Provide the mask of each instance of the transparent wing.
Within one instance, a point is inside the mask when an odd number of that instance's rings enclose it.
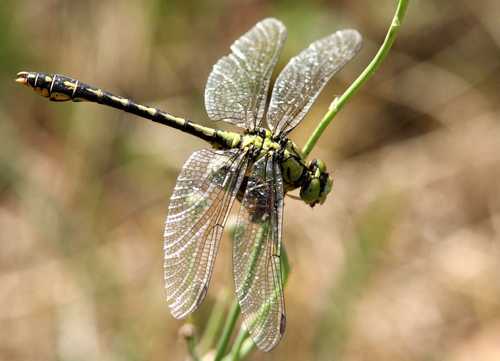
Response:
[[[268,18],[258,23],[250,30],[232,44],[231,49],[233,53],[223,57],[215,64],[206,84],[205,95],[205,105],[209,118],[215,121],[223,120],[247,129],[255,129],[261,121],[264,114],[270,78],[286,37],[286,29],[280,21],[272,18]]]
[[[282,279],[280,263],[283,203],[283,183],[278,162],[274,160],[272,154],[260,159],[255,163],[249,176],[246,189],[239,212],[235,238],[233,246],[233,268],[236,292],[241,308],[244,324],[256,345],[264,351],[269,351],[280,341],[285,328],[285,312]]]
[[[362,39],[360,34],[355,30],[340,30],[329,36],[314,42],[307,48],[294,57],[290,61],[280,74],[274,86],[267,117],[268,125],[275,135],[282,133],[288,134],[303,118],[329,79],[345,65],[360,49]]]
[[[183,318],[197,308],[204,298],[208,287],[219,242],[228,213],[242,182],[246,169],[247,160],[244,153],[235,150],[217,151],[204,149],[193,153],[184,165],[178,177],[170,202],[164,235],[164,274],[167,299],[172,315],[177,318]]]

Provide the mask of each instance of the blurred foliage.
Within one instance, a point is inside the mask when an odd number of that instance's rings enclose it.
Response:
[[[376,271],[380,257],[386,250],[386,246],[392,229],[396,220],[398,207],[396,200],[381,195],[381,199],[376,200],[366,208],[356,221],[354,239],[348,240],[345,246],[345,265],[337,282],[332,290],[329,302],[329,311],[325,313],[325,317],[318,324],[315,351],[319,354],[315,358],[326,359],[339,359],[349,334],[349,327],[352,308],[363,289],[368,287],[371,274]]]
[[[164,300],[162,281],[162,224],[176,174],[189,154],[205,144],[180,133],[94,104],[54,104],[30,93],[12,81],[18,70],[59,72],[206,124],[202,91],[214,61],[226,53],[231,42],[259,20],[270,15],[281,19],[289,28],[289,38],[277,68],[314,40],[344,26],[358,29],[365,37],[363,51],[323,92],[307,118],[290,136],[302,146],[333,98],[342,92],[372,57],[381,42],[393,12],[394,1],[252,1],[122,1],[4,0],[0,9],[0,263],[0,360],[185,360],[187,347],[177,334],[182,323],[171,318]],[[500,322],[499,243],[500,221],[500,112],[498,98],[500,91],[500,4],[496,0],[439,2],[423,0],[410,3],[406,21],[394,48],[381,70],[342,112],[326,132],[311,156],[325,159],[335,178],[332,196],[323,206],[312,209],[287,197],[284,236],[292,271],[286,290],[288,322],[284,340],[272,354],[252,353],[251,360],[500,360]],[[232,294],[229,237],[224,236],[207,300],[193,318],[195,325],[205,325],[221,294]]]

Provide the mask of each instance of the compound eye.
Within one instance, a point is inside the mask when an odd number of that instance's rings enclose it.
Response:
[[[320,201],[319,199],[320,204],[323,204],[325,201],[329,193],[331,192],[333,184],[333,180],[328,175],[326,178],[326,182],[322,182],[322,188],[320,196]]]
[[[321,160],[316,160],[316,164],[321,173],[327,172],[326,171],[326,164]]]
[[[326,164],[321,160],[317,159],[313,159],[309,164],[309,169],[313,171],[318,170],[319,170],[320,173],[322,173],[326,172]]]
[[[319,179],[317,178],[313,178],[309,183],[301,188],[300,193],[300,197],[308,204],[312,206],[313,206],[318,202],[321,192],[321,183]]]

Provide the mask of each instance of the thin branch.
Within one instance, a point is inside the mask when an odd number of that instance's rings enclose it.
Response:
[[[199,343],[199,349],[203,352],[207,351],[215,346],[215,337],[219,332],[222,327],[224,320],[224,315],[225,311],[228,301],[228,296],[227,292],[223,292],[216,298],[216,302],[212,308],[211,312],[202,336]]]
[[[228,315],[220,338],[217,347],[216,353],[213,361],[221,361],[227,349],[228,343],[237,321],[239,315],[240,309],[239,304],[237,300],[235,300],[232,305]]]
[[[201,359],[198,355],[196,348],[196,341],[193,339],[188,339],[187,342],[188,351],[191,357],[192,361],[201,361]]]
[[[382,45],[375,56],[369,64],[359,76],[340,97],[336,98],[332,103],[329,109],[312,134],[306,143],[302,151],[304,158],[308,156],[327,127],[338,113],[345,105],[370,78],[379,68],[381,64],[386,57],[394,42],[399,31],[402,22],[405,15],[409,0],[399,0],[393,20]]]
[[[179,333],[180,335],[186,342],[187,349],[192,361],[201,361],[197,351],[197,343],[196,330],[193,324],[189,323],[186,323],[180,328]]]
[[[249,334],[247,330],[243,327],[242,328],[241,326],[240,331],[233,344],[233,346],[231,352],[224,360],[225,361],[235,361],[239,361],[240,359],[240,355],[241,349],[243,344],[246,340],[250,340],[253,349],[253,343],[254,342],[249,339]]]

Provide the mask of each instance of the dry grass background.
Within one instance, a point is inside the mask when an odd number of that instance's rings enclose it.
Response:
[[[365,66],[383,38],[393,12],[394,1],[182,1],[123,1],[3,0],[0,10],[0,360],[184,360],[186,349],[176,334],[182,323],[171,318],[162,295],[162,223],[176,175],[188,155],[205,144],[184,134],[97,105],[50,103],[13,84],[14,74],[21,69],[63,73],[200,122],[206,122],[202,96],[205,82],[213,63],[227,51],[230,43],[258,20],[269,15],[285,21],[290,35],[278,68],[310,42],[341,27],[355,27],[366,37],[363,51],[327,88],[292,138],[302,145],[329,104]],[[293,269],[286,292],[288,325],[283,343],[271,354],[253,353],[251,360],[395,360],[496,361],[500,359],[500,33],[498,0],[485,0],[480,2],[413,0],[394,49],[380,71],[336,119],[311,155],[326,160],[335,177],[334,192],[325,205],[312,209],[289,198],[286,205],[284,237]],[[224,238],[208,297],[193,321],[203,326],[217,297],[232,292],[229,238]]]

